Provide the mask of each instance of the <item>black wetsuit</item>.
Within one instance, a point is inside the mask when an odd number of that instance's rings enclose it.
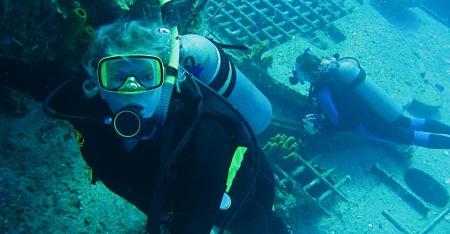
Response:
[[[262,151],[258,148],[255,153],[259,155],[256,180],[252,182],[256,158],[252,158],[253,152],[247,152],[229,193],[233,204],[227,211],[220,211],[219,207],[225,188],[228,171],[233,154],[237,146],[248,146],[250,139],[240,139],[242,135],[236,122],[231,119],[205,111],[201,116],[191,136],[171,167],[158,193],[162,199],[157,202],[164,217],[164,223],[172,233],[193,234],[210,233],[213,224],[223,226],[230,216],[234,217],[228,228],[235,233],[256,234],[269,233],[278,234],[278,231],[270,231],[274,218],[272,207],[274,199],[274,180],[272,171]],[[134,149],[129,152],[123,150],[121,141],[114,132],[111,126],[74,120],[73,124],[84,138],[85,142],[81,149],[84,159],[93,170],[94,176],[100,180],[111,190],[126,199],[147,214],[153,209],[152,205],[155,185],[161,173],[162,166],[189,128],[194,119],[197,100],[193,96],[192,86],[185,82],[180,93],[175,93],[170,106],[169,115],[163,130],[158,133],[158,138],[154,140],[140,141]],[[75,84],[54,98],[55,102],[49,104],[62,113],[104,116],[110,115],[109,109],[99,96],[87,101],[73,97],[80,97],[80,84]],[[245,198],[246,204],[240,202]],[[234,215],[236,209],[240,210]]]

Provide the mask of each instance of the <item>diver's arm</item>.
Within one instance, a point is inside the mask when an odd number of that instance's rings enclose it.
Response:
[[[321,109],[325,114],[327,118],[332,124],[337,125],[339,124],[340,120],[339,115],[336,109],[335,105],[331,96],[331,91],[327,88],[320,88],[317,93],[318,103]]]
[[[228,136],[221,125],[214,120],[203,118],[200,122],[196,130],[192,140],[187,143],[191,145],[191,153],[184,158],[186,161],[177,173],[177,180],[182,186],[178,188],[175,201],[175,209],[173,226],[169,228],[172,234],[193,234],[210,233],[215,220],[225,188],[225,185],[230,159],[233,152],[232,146]]]

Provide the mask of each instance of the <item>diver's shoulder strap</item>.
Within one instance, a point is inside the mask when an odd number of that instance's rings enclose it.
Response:
[[[173,143],[176,124],[166,124],[165,128],[170,128],[162,133],[160,156],[161,161],[160,168],[161,173],[154,188],[153,196],[151,197],[150,208],[147,215],[147,230],[151,233],[158,233],[161,222],[161,214],[165,201],[165,199],[168,188],[172,183],[173,176],[172,167],[178,158],[181,152],[191,137],[193,132],[197,126],[202,113],[202,104],[201,101],[197,103],[197,109],[192,121],[192,123],[178,142]],[[199,98],[194,90],[187,86],[185,86],[185,93],[196,102]]]
[[[249,144],[249,139],[244,135],[246,135],[243,130],[244,127],[241,122],[242,122],[241,117],[236,114],[236,110],[233,110],[231,105],[227,105],[224,100],[215,94],[210,90],[200,85],[200,89],[202,93],[203,99],[202,97],[203,107],[202,114],[206,117],[211,118],[217,121],[224,126],[224,128],[229,135],[232,136],[234,143],[239,144]]]

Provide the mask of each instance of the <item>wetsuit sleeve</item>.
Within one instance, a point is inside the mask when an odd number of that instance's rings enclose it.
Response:
[[[169,228],[172,234],[209,234],[215,220],[225,188],[225,184],[231,157],[234,151],[232,144],[222,126],[215,121],[210,119],[201,119],[197,129],[194,133],[192,140],[188,142],[190,150],[187,155],[183,155],[182,160],[178,169],[176,178],[178,186],[174,192],[175,196],[174,203],[174,215],[173,226]]]
[[[325,88],[322,88],[318,90],[317,99],[318,97],[318,103],[320,107],[325,114],[327,118],[332,124],[337,125],[338,125],[340,121],[339,119],[339,115],[336,109],[335,105],[331,96],[331,93],[329,89]]]

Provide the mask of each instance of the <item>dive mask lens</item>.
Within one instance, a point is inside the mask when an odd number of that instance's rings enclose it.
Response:
[[[102,88],[109,91],[121,91],[121,87],[130,82],[136,82],[136,91],[143,91],[154,89],[159,87],[162,85],[164,77],[164,67],[162,61],[159,57],[148,55],[125,55],[123,56],[113,56],[104,58],[99,61],[97,70],[98,74],[99,83]],[[134,91],[127,88],[127,92]]]

